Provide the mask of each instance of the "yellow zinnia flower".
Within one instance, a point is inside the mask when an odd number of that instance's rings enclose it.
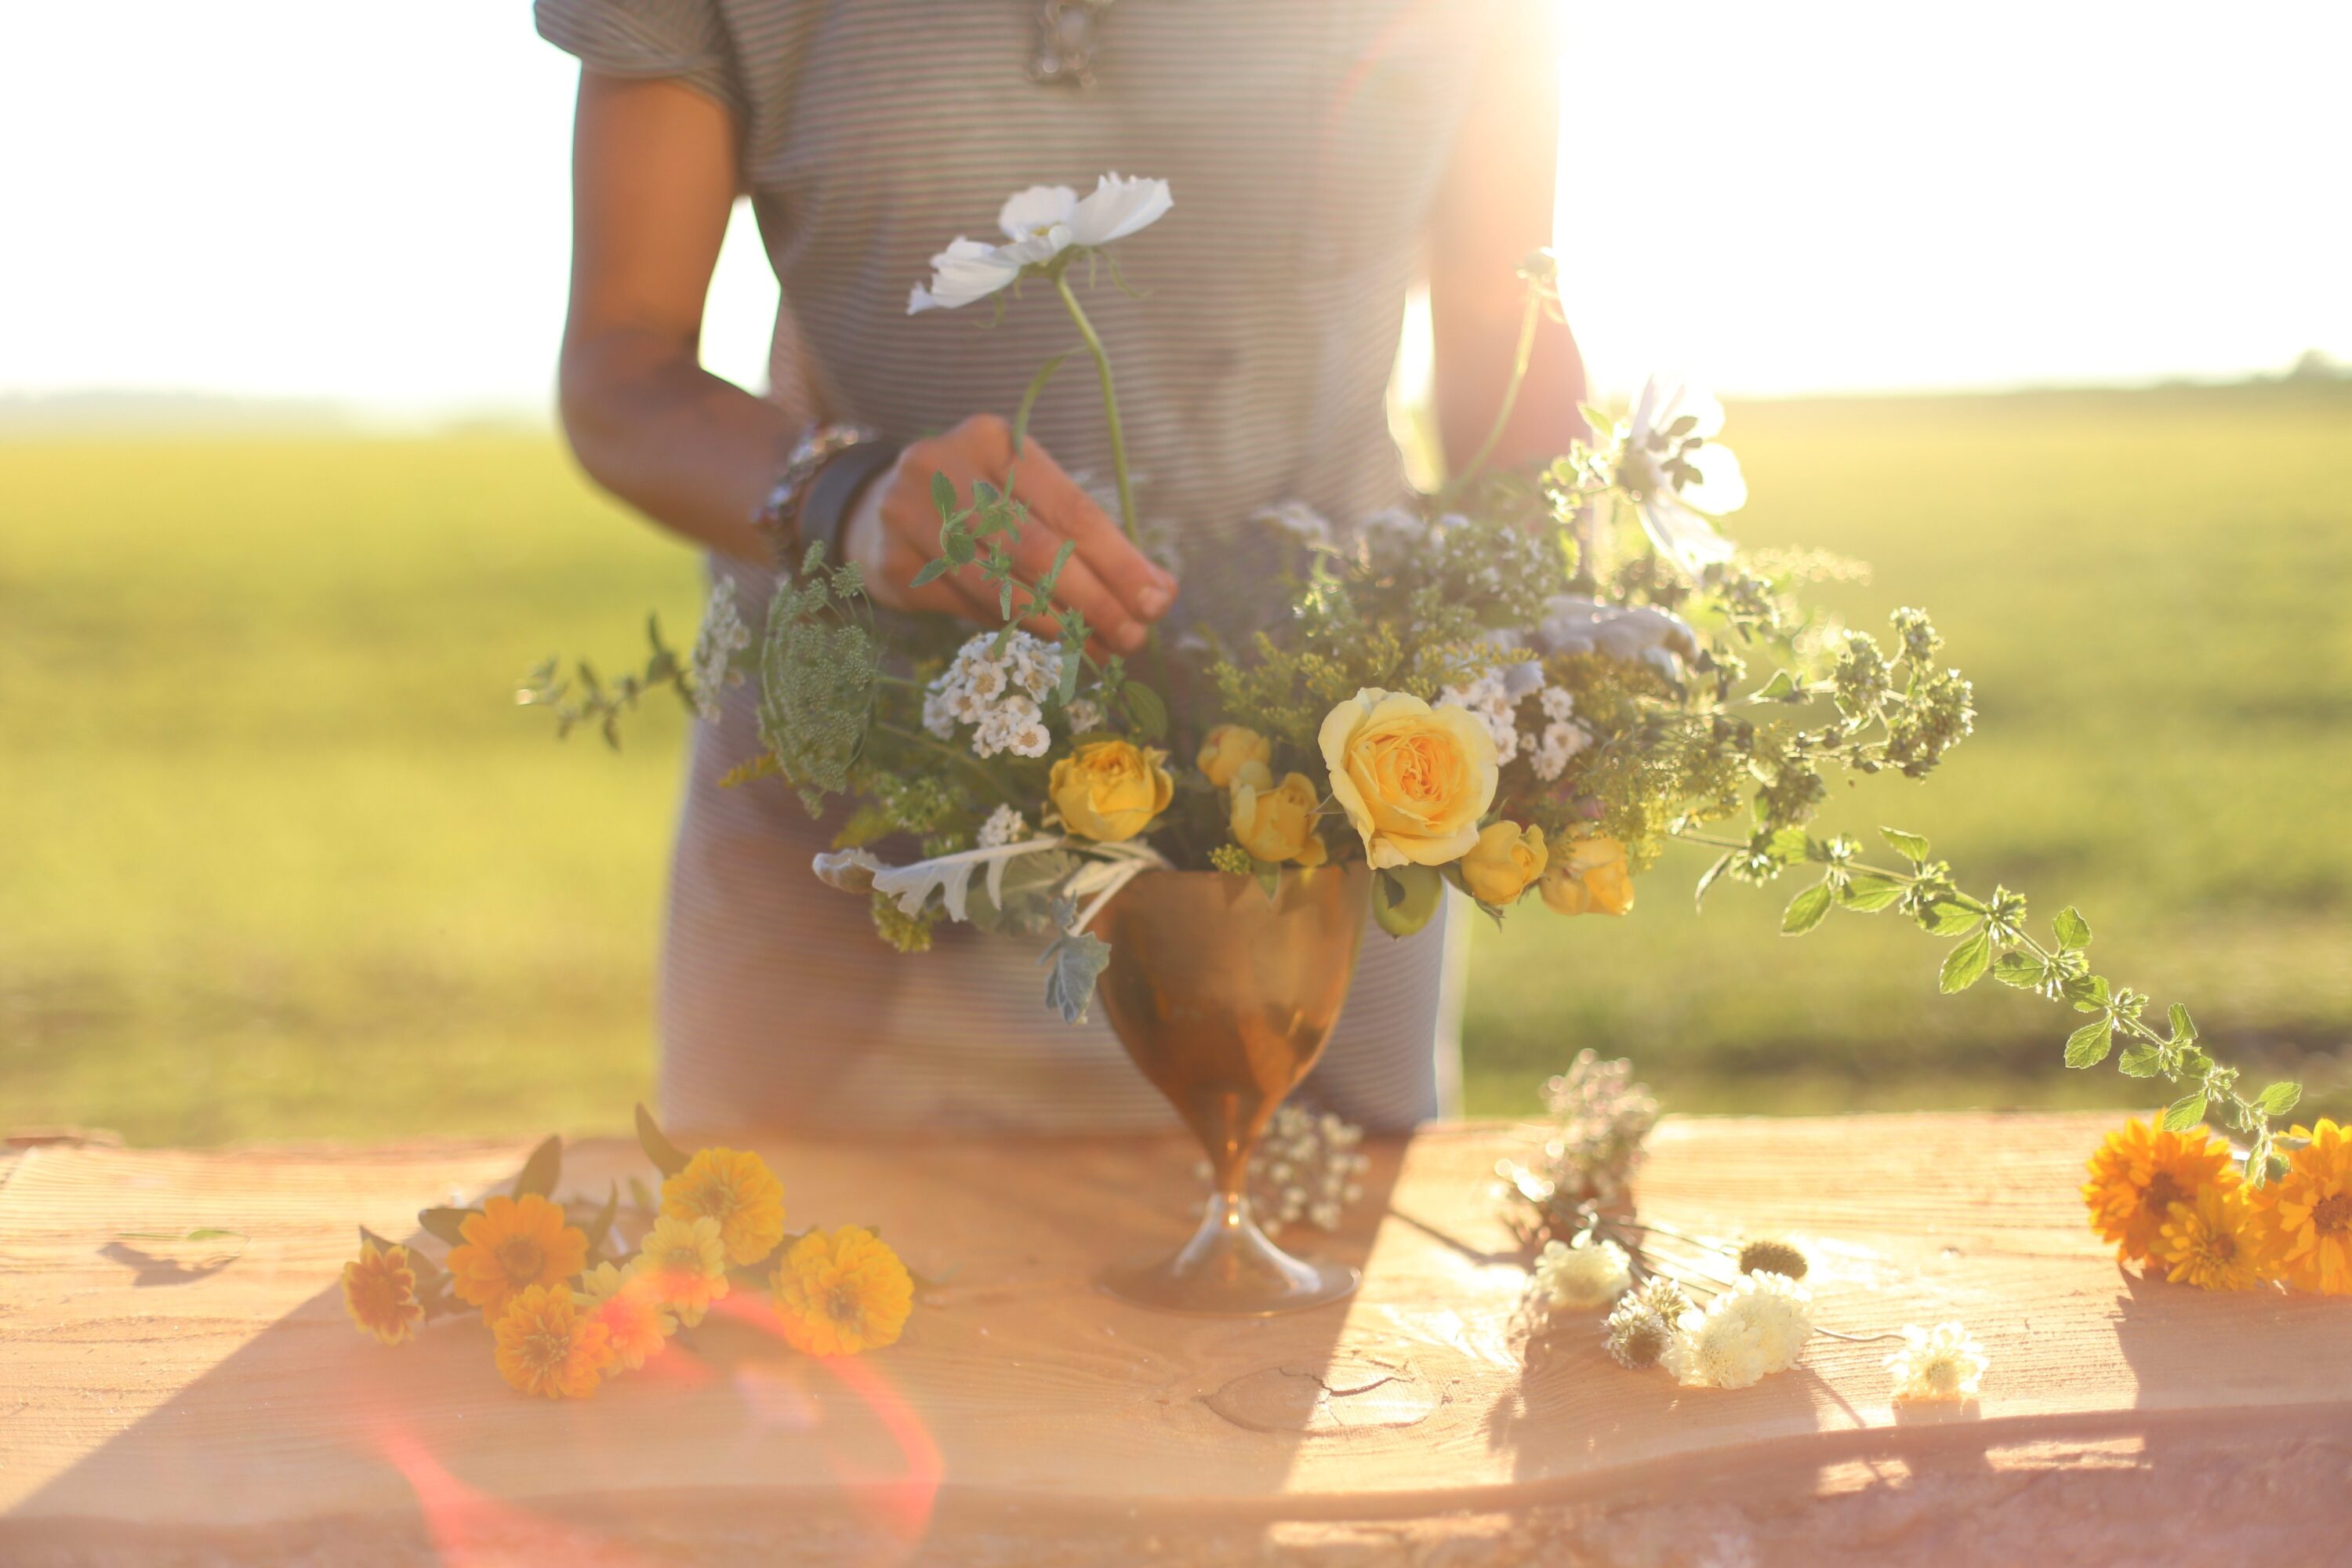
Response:
[[[2288,1172],[2254,1193],[2253,1198],[2283,1277],[2294,1288],[2330,1294],[2352,1294],[2352,1141],[2336,1122],[2323,1118],[2313,1127],[2294,1127],[2290,1135],[2310,1141],[2288,1155]]]
[[[1627,868],[1625,849],[1621,842],[1605,835],[1573,840],[1562,854],[1553,857],[1540,881],[1539,889],[1545,904],[1558,913],[1571,916],[1595,912],[1616,916],[1629,912],[1635,901],[1634,886]]]
[[[2152,1263],[2164,1267],[2168,1279],[2218,1291],[2252,1289],[2270,1271],[2266,1249],[2244,1184],[2226,1170],[2217,1179],[2200,1188],[2192,1201],[2172,1203],[2148,1253]]]
[[[1088,742],[1052,764],[1047,794],[1069,832],[1100,842],[1121,842],[1134,837],[1171,804],[1174,782],[1162,767],[1167,753],[1157,749],[1137,747],[1123,740],[1113,739]]]
[[[796,1242],[781,1262],[771,1282],[785,1340],[803,1352],[824,1356],[851,1354],[896,1342],[911,1309],[912,1284],[909,1275],[893,1250],[866,1229],[845,1226],[829,1234],[814,1229]]]
[[[2081,1189],[2095,1232],[2116,1246],[2119,1260],[2146,1260],[2175,1203],[2192,1203],[2202,1189],[2217,1181],[2229,1162],[2229,1150],[2201,1128],[2184,1133],[2163,1131],[2133,1119],[2122,1129],[2108,1135],[2087,1164],[2091,1178]]]
[[[415,1294],[415,1277],[407,1248],[396,1245],[379,1250],[373,1242],[363,1239],[358,1259],[346,1263],[341,1275],[346,1310],[356,1325],[385,1344],[398,1344],[413,1338],[425,1311]]]
[[[783,1235],[785,1215],[782,1184],[757,1154],[723,1148],[709,1148],[697,1152],[684,1168],[662,1184],[662,1215],[685,1221],[706,1216],[718,1221],[730,1264],[748,1267],[762,1261],[775,1247]]]
[[[1253,763],[1270,770],[1272,752],[1271,742],[1265,736],[1244,725],[1222,724],[1212,728],[1205,735],[1195,762],[1216,788],[1229,788],[1245,765]]]
[[[593,1394],[614,1356],[606,1328],[582,1315],[570,1290],[558,1286],[532,1286],[517,1293],[497,1321],[495,1361],[500,1373],[512,1386],[526,1394],[551,1398],[583,1397]]]
[[[718,1220],[706,1216],[688,1220],[666,1215],[657,1220],[628,1268],[646,1279],[656,1300],[676,1311],[678,1321],[687,1327],[700,1323],[710,1303],[726,1296],[731,1287],[726,1274],[727,1257]]]
[[[481,1309],[487,1320],[495,1321],[516,1294],[532,1286],[558,1286],[583,1268],[587,1253],[584,1232],[566,1224],[562,1207],[535,1194],[518,1198],[498,1195],[486,1200],[482,1213],[467,1216],[460,1226],[464,1243],[451,1250],[446,1262],[459,1298]]]
[[[629,1371],[640,1370],[647,1358],[662,1350],[667,1337],[677,1330],[675,1315],[661,1302],[650,1279],[641,1274],[625,1271],[607,1260],[583,1277],[576,1300],[593,1321],[605,1327],[616,1367]]]

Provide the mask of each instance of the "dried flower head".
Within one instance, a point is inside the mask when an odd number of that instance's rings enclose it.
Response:
[[[1812,1302],[1806,1289],[1781,1274],[1748,1274],[1712,1300],[1704,1312],[1685,1313],[1662,1360],[1685,1385],[1738,1388],[1791,1366],[1812,1332]]]
[[[1632,1184],[1643,1154],[1643,1143],[1658,1117],[1658,1105],[1645,1086],[1633,1081],[1630,1060],[1602,1061],[1589,1048],[1580,1053],[1567,1073],[1553,1078],[1545,1086],[1546,1103],[1556,1125],[1546,1140],[1540,1169],[1530,1171],[1506,1161],[1499,1168],[1511,1193],[1534,1211],[1515,1222],[1532,1238],[1567,1238],[1586,1228],[1593,1214],[1628,1208]]]
[[[1620,1298],[1606,1321],[1604,1343],[1612,1357],[1627,1369],[1640,1370],[1657,1364],[1673,1338],[1676,1325],[1693,1307],[1682,1287],[1671,1278],[1654,1274]]]
[[[1908,1324],[1901,1330],[1906,1344],[1904,1349],[1888,1357],[1885,1363],[1894,1374],[1893,1398],[1897,1401],[1955,1402],[1975,1397],[1989,1361],[1980,1346],[1960,1322],[1941,1323],[1930,1331]]]
[[[1624,1293],[1631,1284],[1631,1259],[1619,1244],[1583,1234],[1568,1244],[1556,1239],[1547,1243],[1536,1260],[1529,1286],[1535,1305],[1547,1312],[1588,1310],[1608,1305]]]
[[[1772,1238],[1761,1238],[1747,1242],[1739,1250],[1738,1261],[1740,1273],[1772,1273],[1801,1281],[1808,1272],[1808,1261],[1803,1252],[1790,1242]]]

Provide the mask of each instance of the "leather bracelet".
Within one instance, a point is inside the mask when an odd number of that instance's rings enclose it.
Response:
[[[835,424],[813,426],[798,439],[769,496],[752,516],[752,523],[769,541],[779,565],[795,571],[804,552],[800,520],[808,487],[823,466],[840,453],[874,439],[877,433],[866,426]]]
[[[808,482],[799,509],[798,533],[803,549],[821,544],[827,563],[837,566],[846,562],[842,539],[848,519],[866,486],[895,465],[902,448],[892,443],[871,441],[843,447],[825,459]]]

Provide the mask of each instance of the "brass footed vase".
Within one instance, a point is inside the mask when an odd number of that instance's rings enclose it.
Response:
[[[1370,873],[1360,866],[1285,870],[1274,901],[1250,879],[1217,872],[1151,871],[1137,877],[1106,907],[1095,928],[1113,947],[1097,993],[1117,1036],[1145,1077],[1171,1101],[1210,1154],[1215,1191],[1199,1230],[1174,1254],[1156,1263],[1111,1270],[1102,1283],[1114,1296],[1150,1308],[1207,1315],[1261,1316],[1318,1306],[1350,1294],[1360,1279],[1353,1267],[1294,1258],[1271,1243],[1252,1217],[1245,1184],[1250,1155],[1275,1110],[1317,1061],[1342,1007],[1369,910]]]

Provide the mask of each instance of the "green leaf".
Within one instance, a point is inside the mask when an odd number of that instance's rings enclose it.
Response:
[[[1169,718],[1165,701],[1150,688],[1138,681],[1129,680],[1121,690],[1121,705],[1140,733],[1148,740],[1159,740],[1166,734]]]
[[[911,586],[919,588],[928,584],[952,569],[952,563],[944,556],[937,556],[923,563],[911,581]]]
[[[957,492],[952,481],[944,472],[935,470],[929,486],[935,507],[943,521],[952,517],[957,510]]]
[[[2168,1107],[2161,1121],[2161,1130],[2181,1132],[2190,1131],[2202,1123],[2207,1110],[2207,1095],[2200,1089],[2179,1099]]]
[[[1801,891],[1793,898],[1784,911],[1781,931],[1783,935],[1801,935],[1821,924],[1832,904],[1832,890],[1825,879]]]
[[[1930,841],[1923,836],[1882,826],[1881,834],[1888,844],[1915,863],[1925,862],[1930,858]]]
[[[2299,1101],[2303,1091],[2300,1083],[2284,1080],[2268,1085],[2255,1098],[2254,1104],[2267,1115],[2283,1115],[2293,1110]]]
[[[1980,928],[1958,942],[1948,955],[1939,971],[1939,991],[1948,994],[1963,991],[1972,985],[1986,973],[1990,962],[1991,940],[1989,929]]]
[[[562,1147],[560,1136],[550,1135],[534,1149],[516,1178],[511,1189],[513,1195],[519,1197],[528,1194],[548,1197],[552,1194],[560,1179],[562,1162]]]
[[[2172,1041],[2178,1044],[2194,1043],[2199,1037],[2199,1032],[2189,1012],[2183,1005],[2176,1002],[2170,1005],[2168,1015]]]
[[[1780,701],[1796,700],[1801,694],[1801,689],[1796,676],[1790,670],[1783,668],[1776,671],[1767,682],[1753,694],[1757,700]]]
[[[2128,1045],[2118,1060],[2119,1070],[2128,1077],[2149,1078],[2157,1076],[2164,1069],[2162,1051],[2156,1046],[2143,1041]]]
[[[451,1246],[463,1245],[462,1223],[467,1217],[481,1213],[478,1208],[432,1207],[419,1212],[418,1223],[427,1233]]]
[[[1073,350],[1066,350],[1045,361],[1029,383],[1019,403],[1012,426],[1012,449],[1016,459],[1022,451],[1026,429],[1035,404],[1046,384]]]
[[[977,546],[971,536],[959,531],[943,531],[940,539],[942,556],[955,567],[970,565],[976,559]]]
[[[1874,912],[1887,908],[1899,899],[1904,886],[1892,879],[1867,872],[1859,872],[1851,877],[1838,896],[1838,901],[1845,908],[1861,912]]]
[[[2091,928],[2076,908],[2069,905],[2054,918],[2053,929],[2064,951],[2079,951],[2088,946],[2092,940]]]
[[[617,1215],[619,1202],[619,1186],[617,1181],[611,1184],[607,1201],[596,1217],[584,1231],[588,1256],[593,1260],[609,1236]]]
[[[1379,870],[1372,894],[1372,910],[1377,924],[1391,937],[1408,937],[1423,928],[1441,906],[1445,884],[1438,869],[1415,864]]]
[[[1930,934],[1948,936],[1960,934],[1979,924],[1980,912],[1958,902],[1944,900],[1936,903],[1920,911],[1918,917],[1919,922]]]
[[[1733,863],[1734,856],[1732,852],[1726,852],[1714,862],[1698,880],[1694,896],[1695,907],[1702,906],[1704,898],[1708,889]]]
[[[2111,1050],[2113,1026],[2109,1018],[2103,1016],[2071,1032],[2066,1043],[2064,1054],[2065,1065],[2071,1068],[2087,1068],[2105,1059]]]
[[[2032,988],[2042,984],[2046,976],[2046,970],[2042,961],[2021,950],[2012,950],[2002,953],[1995,960],[1991,971],[1995,978],[2004,984],[2020,988]]]
[[[674,1175],[686,1167],[689,1158],[665,1136],[646,1108],[641,1103],[635,1107],[635,1125],[641,1147],[664,1179]]]
[[[1280,862],[1271,862],[1252,858],[1252,873],[1259,888],[1270,904],[1278,903],[1282,868]]]

